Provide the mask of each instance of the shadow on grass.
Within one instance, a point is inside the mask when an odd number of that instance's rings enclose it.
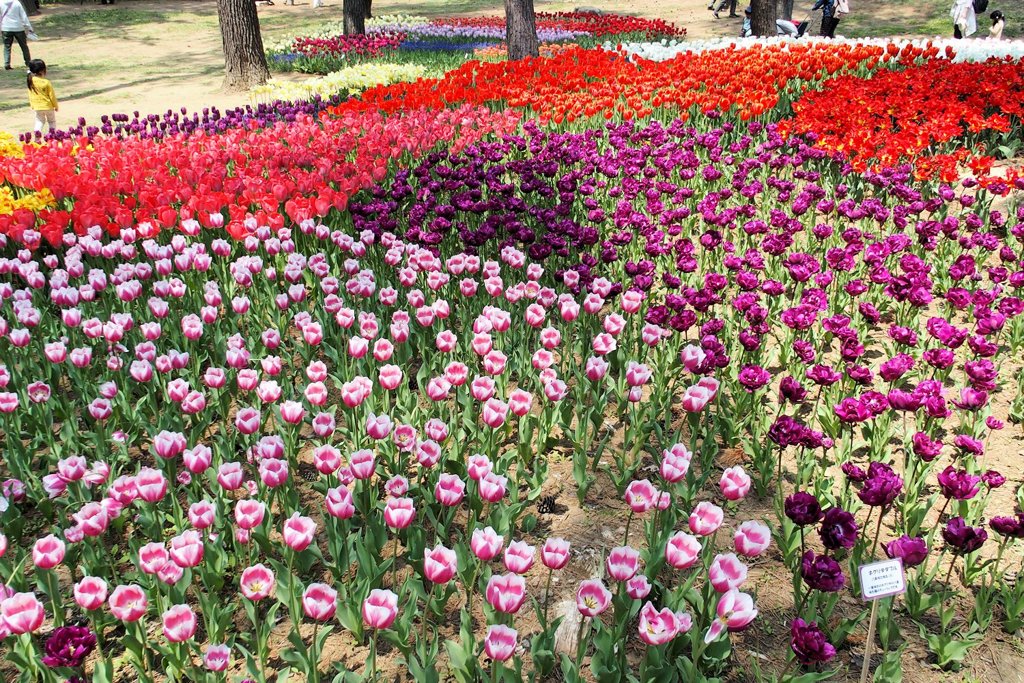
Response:
[[[210,76],[223,72],[223,66],[210,66],[180,74],[164,74],[122,82],[105,86],[82,90],[69,93],[59,93],[60,102],[79,100],[103,95],[114,92],[139,86],[173,80],[179,78],[191,78],[197,76]],[[27,107],[27,97],[25,102],[5,102],[0,105],[0,112],[10,111]]]

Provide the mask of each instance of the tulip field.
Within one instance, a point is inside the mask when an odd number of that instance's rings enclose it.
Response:
[[[0,676],[11,683],[52,682],[648,681],[804,683],[859,680],[864,659],[873,681],[997,680],[979,651],[998,652],[1020,669],[1019,634],[1024,625],[1024,278],[1024,48],[1009,42],[755,40],[687,43],[684,29],[657,20],[574,14],[538,15],[542,57],[507,63],[498,19],[380,18],[356,39],[332,29],[267,47],[273,63],[324,74],[310,84],[265,86],[258,105],[232,111],[115,114],[34,139],[0,136]],[[859,567],[899,558],[906,591],[878,600],[871,628]],[[444,69],[408,53],[443,52]]]

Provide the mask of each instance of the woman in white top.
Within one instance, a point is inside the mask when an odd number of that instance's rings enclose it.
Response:
[[[26,69],[31,59],[27,41],[27,31],[32,33],[33,29],[24,8],[19,0],[0,0],[0,30],[2,30],[4,66],[6,70],[11,70],[11,50],[13,43],[17,41],[21,49]]]
[[[976,16],[973,4],[973,0],[954,0],[954,4],[949,12],[954,24],[954,37],[958,39],[971,36],[977,31]]]

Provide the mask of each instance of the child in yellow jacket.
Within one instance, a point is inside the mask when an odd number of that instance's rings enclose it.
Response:
[[[40,133],[45,122],[51,131],[55,130],[56,125],[55,113],[58,109],[58,102],[51,82],[45,78],[47,71],[45,61],[33,58],[29,63],[29,72],[27,76],[28,93],[30,106],[35,113],[35,132]]]

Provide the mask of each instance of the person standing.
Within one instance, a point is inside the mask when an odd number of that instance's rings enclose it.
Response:
[[[19,0],[0,0],[0,30],[2,30],[4,66],[5,70],[11,70],[11,51],[13,43],[17,41],[20,47],[25,64],[27,68],[31,59],[28,44],[28,33],[34,31],[24,8]]]
[[[822,8],[823,15],[820,34],[822,37],[833,38],[839,22],[839,16],[843,13],[848,12],[848,5],[845,0],[817,0],[816,4],[812,7],[812,12]],[[840,2],[844,3],[840,8]]]
[[[992,21],[992,25],[989,30],[991,40],[1001,40],[1005,24],[1005,18],[1002,12],[997,10],[990,14],[990,18]]]
[[[35,115],[35,132],[40,133],[45,122],[51,132],[55,130],[56,124],[55,114],[59,107],[52,83],[46,77],[47,71],[45,61],[37,59],[30,61],[27,81],[29,104]]]
[[[954,0],[950,13],[954,26],[954,38],[959,39],[971,36],[977,31],[976,15],[973,0]]]

